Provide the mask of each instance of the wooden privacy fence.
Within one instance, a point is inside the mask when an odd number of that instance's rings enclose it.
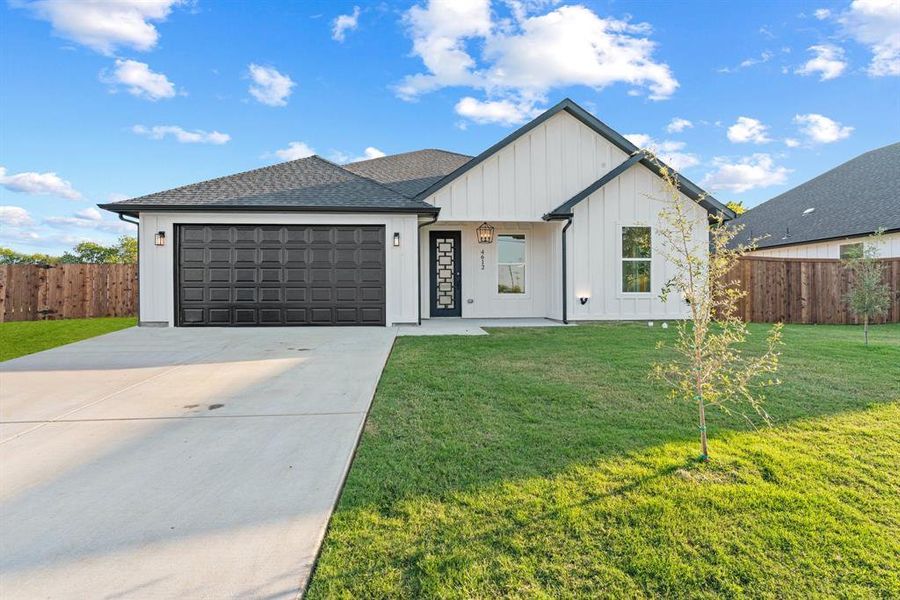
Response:
[[[0,321],[17,321],[135,315],[137,304],[137,264],[65,264],[56,266],[38,265],[0,265]]]
[[[741,258],[731,272],[731,279],[738,281],[747,294],[740,303],[738,314],[744,321],[822,324],[857,324],[857,319],[849,312],[845,299],[851,280],[850,274],[839,259],[810,259],[778,258],[745,256]],[[888,313],[872,322],[900,322],[900,258],[883,259],[884,269],[883,280],[891,289],[892,303]]]

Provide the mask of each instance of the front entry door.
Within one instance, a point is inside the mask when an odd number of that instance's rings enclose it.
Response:
[[[431,231],[430,236],[430,281],[431,317],[461,317],[461,268],[460,251],[461,233],[457,231]]]

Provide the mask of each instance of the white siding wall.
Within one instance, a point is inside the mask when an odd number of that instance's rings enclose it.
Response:
[[[417,217],[413,215],[278,213],[162,213],[146,212],[140,214],[140,317],[143,322],[165,322],[172,326],[175,321],[174,292],[174,225],[188,223],[219,224],[269,224],[384,225],[386,238],[386,321],[388,325],[395,323],[413,323],[417,321]],[[154,246],[154,236],[157,231],[165,231],[167,239],[166,245],[161,247]],[[392,245],[394,231],[400,233],[401,244],[398,248]]]
[[[561,112],[495,154],[426,199],[430,203],[441,207],[440,221],[540,221],[541,217],[579,192],[627,159],[627,155],[595,132],[567,113]]]
[[[575,320],[613,320],[683,318],[689,315],[686,305],[673,295],[665,304],[658,298],[663,285],[674,275],[673,265],[665,259],[658,230],[660,225],[658,214],[666,201],[662,186],[662,180],[643,165],[636,165],[596,192],[576,206],[573,224],[569,231],[571,263],[569,278],[570,286],[569,318]],[[651,226],[652,259],[651,266],[651,292],[647,294],[631,294],[621,292],[621,226]],[[682,194],[682,202],[686,203],[696,218],[695,241],[700,242],[707,239],[706,210]],[[581,305],[578,298],[583,296],[590,297],[586,305]]]
[[[526,235],[526,290],[524,294],[499,294],[497,290],[498,276],[496,238],[493,244],[481,244],[477,242],[475,230],[480,223],[439,223],[423,228],[421,236],[422,275],[422,318],[430,318],[430,231],[461,231],[461,280],[462,318],[550,317],[548,305],[551,294],[559,296],[559,281],[554,284],[550,259],[552,255],[550,246],[559,225],[555,223],[517,223],[491,222],[495,229],[495,236],[504,233],[521,233]]]
[[[752,253],[753,256],[759,256],[785,258],[840,258],[840,245],[861,242],[867,242],[868,236],[857,237],[816,243],[802,244],[757,250]],[[885,258],[900,257],[900,232],[884,235],[881,241],[878,245],[880,257]]]

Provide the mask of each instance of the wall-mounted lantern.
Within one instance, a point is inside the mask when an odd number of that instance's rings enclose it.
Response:
[[[166,236],[165,231],[158,231],[154,237],[154,241],[156,246],[165,246]]]
[[[398,232],[394,232],[393,237],[393,246],[395,247],[399,247],[400,245],[400,233]]]
[[[494,227],[485,222],[476,229],[478,242],[484,244],[489,244],[493,242],[494,238]]]

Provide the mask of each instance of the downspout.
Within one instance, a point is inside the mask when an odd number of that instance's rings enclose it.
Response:
[[[417,240],[418,246],[416,250],[417,254],[417,279],[418,283],[417,288],[417,325],[421,326],[421,285],[422,281],[421,266],[421,242],[420,238],[421,234],[421,229],[426,226],[434,224],[438,220],[438,215],[436,212],[431,220],[418,224],[418,231]]]
[[[121,221],[135,225],[137,228],[137,232],[136,236],[137,240],[137,258],[138,280],[138,288],[139,286],[136,302],[137,323],[139,327],[141,322],[140,313],[140,286],[139,282],[140,266],[140,222],[128,219],[125,214],[119,212],[118,217]]]
[[[566,223],[562,229],[562,307],[562,322],[568,325],[567,310],[567,239],[566,235],[567,231],[572,224],[573,220],[573,216],[567,216]]]

